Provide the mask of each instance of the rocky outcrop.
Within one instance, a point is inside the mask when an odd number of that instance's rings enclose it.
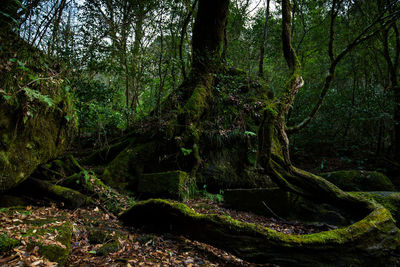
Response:
[[[76,123],[72,102],[68,92],[69,88],[66,81],[61,78],[61,71],[52,65],[52,61],[45,56],[38,50],[31,47],[18,37],[10,34],[0,33],[0,40],[3,50],[0,57],[0,192],[4,192],[22,182],[35,170],[38,165],[58,157],[69,145]]]

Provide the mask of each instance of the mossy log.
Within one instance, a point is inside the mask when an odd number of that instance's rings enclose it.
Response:
[[[47,181],[40,180],[33,178],[28,178],[17,190],[21,190],[25,193],[36,197],[43,198],[47,198],[51,200],[60,203],[64,203],[65,207],[72,208],[76,208],[93,205],[94,201],[89,197],[75,190],[58,185],[55,185]]]
[[[45,164],[40,165],[34,172],[31,176],[43,180],[47,180],[55,182],[59,182],[68,177],[81,172],[85,171],[85,170],[74,157],[70,153],[56,159]]]
[[[349,226],[335,230],[306,235],[288,235],[257,225],[240,222],[225,216],[198,214],[184,204],[157,199],[152,199],[138,203],[120,216],[121,220],[128,225],[146,228],[150,230],[171,232],[184,235],[202,242],[205,242],[228,251],[243,259],[251,262],[301,266],[317,266],[326,265],[337,266],[362,265],[369,266],[381,264],[385,266],[394,264],[391,254],[399,246],[400,232],[396,227],[390,212],[381,206],[375,205],[373,210],[363,219]]]

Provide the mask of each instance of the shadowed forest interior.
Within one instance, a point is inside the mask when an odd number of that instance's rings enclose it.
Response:
[[[0,265],[11,266],[386,266],[400,265],[400,29],[400,3],[396,0],[130,0],[5,0],[0,9]]]

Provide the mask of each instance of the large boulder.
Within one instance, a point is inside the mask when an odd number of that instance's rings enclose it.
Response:
[[[395,187],[389,178],[383,174],[375,171],[351,170],[346,171],[338,171],[320,174],[320,176],[326,179],[337,186],[341,189],[345,191],[396,191]]]
[[[0,192],[4,192],[22,182],[35,170],[38,165],[58,157],[69,145],[76,123],[72,101],[68,93],[69,89],[66,81],[61,78],[62,72],[41,51],[30,46],[18,37],[10,33],[0,32],[0,41],[2,49],[0,56]]]

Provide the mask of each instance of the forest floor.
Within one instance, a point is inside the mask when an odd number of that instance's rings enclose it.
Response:
[[[276,266],[272,264],[257,265],[242,260],[227,252],[206,244],[170,234],[150,234],[136,228],[124,227],[116,217],[100,208],[67,210],[58,208],[53,205],[49,207],[28,206],[17,209],[0,209],[0,235],[5,234],[19,241],[19,245],[9,252],[0,254],[0,266],[57,266],[57,264],[39,255],[40,247],[32,245],[32,236],[25,233],[40,233],[44,228],[49,229],[54,226],[59,226],[67,222],[72,225],[71,250],[66,265],[71,266],[204,266]],[[204,200],[191,200],[185,203],[197,212],[204,213],[214,213],[228,216],[241,221],[259,224],[287,234],[307,234],[327,230],[321,227],[300,225],[299,223],[287,224],[273,218],[268,218],[251,213],[232,210],[225,208],[220,203]],[[57,236],[62,234],[58,231],[50,232],[35,238],[35,242],[43,242],[47,245],[66,246],[57,241]],[[105,245],[117,244],[104,250]],[[41,221],[46,224],[32,223]]]

